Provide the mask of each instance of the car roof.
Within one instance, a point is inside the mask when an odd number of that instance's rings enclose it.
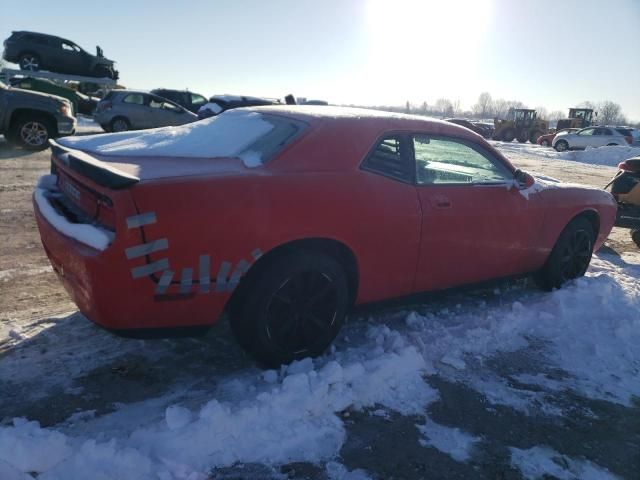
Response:
[[[26,34],[35,35],[63,40],[68,42],[75,43],[70,40],[67,40],[66,38],[55,35],[37,32],[31,31],[13,31],[12,33]]]
[[[389,112],[364,108],[331,106],[285,105],[271,105],[267,106],[244,107],[244,109],[259,112],[285,116],[309,123],[313,123],[336,120],[340,120],[342,124],[351,123],[355,126],[356,122],[361,126],[365,124],[372,130],[391,130],[395,129],[402,130],[429,130],[440,133],[453,135],[474,140],[483,139],[480,135],[466,128],[450,122],[423,116]]]

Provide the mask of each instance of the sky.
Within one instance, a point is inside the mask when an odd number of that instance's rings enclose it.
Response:
[[[608,99],[620,104],[628,119],[640,122],[640,0],[438,0],[297,0],[119,1],[104,2],[32,0],[14,3],[0,15],[0,38],[5,39],[12,30],[30,30],[59,35],[75,42],[92,53],[99,44],[107,57],[116,60],[123,85],[132,88],[186,88],[207,96],[226,93],[281,98],[287,94],[342,104],[374,105],[433,104],[442,96],[461,103],[462,108],[469,109],[484,90],[494,97],[521,101],[531,108],[539,106],[563,111],[584,101],[600,102]]]

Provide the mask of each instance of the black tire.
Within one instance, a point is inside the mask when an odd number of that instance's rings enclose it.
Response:
[[[109,132],[122,132],[126,131],[131,130],[131,125],[128,119],[124,117],[118,116],[120,117],[115,117],[110,121],[109,126]]]
[[[30,71],[36,71],[40,70],[42,66],[39,56],[35,54],[29,53],[24,53],[20,55],[18,63],[21,70]]]
[[[544,266],[534,277],[538,285],[543,289],[549,291],[555,288],[559,288],[567,282],[584,275],[589,265],[592,256],[595,238],[595,233],[592,225],[585,217],[577,217],[568,224],[562,232]]]
[[[569,149],[569,145],[567,141],[563,140],[559,140],[554,147],[556,151],[561,152],[567,151]]]
[[[640,248],[640,229],[636,229],[631,232],[631,235],[632,239],[636,245]]]
[[[36,151],[45,150],[49,145],[48,140],[54,137],[56,132],[53,122],[46,117],[35,115],[25,115],[20,117],[12,123],[9,139],[26,149]]]
[[[543,133],[543,132],[539,130],[535,130],[530,133],[529,140],[531,144],[536,144],[538,140],[538,139]]]
[[[549,141],[545,139],[543,139],[540,143],[540,145],[544,147],[548,147],[549,145]]]
[[[322,354],[335,338],[343,324],[350,300],[346,275],[338,261],[328,255],[311,251],[299,251],[284,255],[257,266],[258,270],[248,274],[240,296],[231,310],[231,328],[239,344],[258,361],[270,367],[274,367],[307,357],[314,357]]]
[[[517,141],[520,143],[525,143],[528,141],[529,137],[528,132],[525,130],[521,131],[520,131],[517,136]]]
[[[502,141],[508,142],[512,142],[515,138],[516,134],[514,129],[509,128],[505,130],[504,130],[501,136],[502,137]]]

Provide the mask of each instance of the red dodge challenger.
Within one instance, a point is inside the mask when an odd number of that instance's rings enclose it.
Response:
[[[351,305],[533,272],[540,286],[549,290],[586,273],[593,251],[601,246],[613,226],[617,206],[609,192],[537,179],[517,169],[479,135],[450,123],[425,118],[364,110],[328,107],[275,106],[233,110],[207,120],[179,127],[62,139],[52,143],[52,174],[41,179],[34,193],[34,207],[42,242],[54,269],[82,313],[93,322],[120,333],[137,334],[165,328],[210,326],[227,310],[237,341],[259,361],[274,365],[322,353],[336,336]]]

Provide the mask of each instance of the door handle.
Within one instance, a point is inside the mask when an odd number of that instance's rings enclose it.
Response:
[[[451,208],[451,202],[449,198],[444,196],[436,196],[434,199],[435,207],[441,209]]]

